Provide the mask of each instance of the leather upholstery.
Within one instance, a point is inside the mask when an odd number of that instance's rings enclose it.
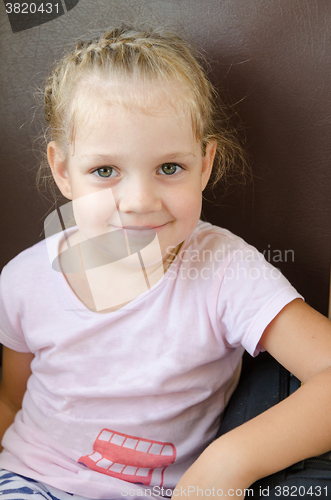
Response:
[[[0,171],[1,207],[0,233],[1,243],[0,268],[20,251],[42,238],[43,220],[52,205],[36,193],[35,176],[37,165],[35,138],[42,133],[43,117],[33,95],[42,84],[51,64],[72,40],[119,21],[147,23],[165,25],[196,43],[210,60],[212,81],[227,92],[228,100],[240,118],[244,129],[241,133],[247,144],[254,182],[243,187],[230,186],[225,194],[222,186],[207,195],[208,199],[204,204],[203,216],[212,223],[225,226],[256,246],[288,277],[311,305],[326,315],[328,305],[331,244],[331,121],[330,117],[331,31],[331,3],[327,0],[277,0],[120,0],[79,0],[68,7],[66,14],[38,26],[13,33],[3,2],[0,3],[1,83],[0,120],[1,142],[0,148],[1,167]]]

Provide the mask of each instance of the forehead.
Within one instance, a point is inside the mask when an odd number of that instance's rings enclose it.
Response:
[[[189,117],[175,114],[172,109],[165,106],[154,112],[147,112],[135,109],[129,110],[118,104],[101,107],[100,112],[90,114],[90,119],[84,126],[80,125],[76,134],[74,150],[77,156],[95,154],[110,155],[130,161],[139,161],[143,158],[147,161],[153,161],[157,158],[165,156],[170,159],[169,155],[188,154],[195,156],[201,148],[193,133]]]
[[[191,97],[188,90],[176,82],[158,83],[150,83],[146,84],[138,81],[108,80],[92,77],[82,82],[77,88],[72,100],[71,108],[69,112],[69,136],[72,141],[91,125],[108,119],[116,111],[120,110],[124,113],[131,114],[132,118],[142,116],[158,118],[159,120],[173,118],[179,124],[196,137],[197,135],[194,125],[195,121],[192,117]]]

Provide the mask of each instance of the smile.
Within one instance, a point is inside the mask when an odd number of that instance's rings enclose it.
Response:
[[[116,228],[117,229],[122,229],[126,231],[130,234],[130,233],[134,235],[136,233],[141,232],[147,232],[151,230],[155,231],[156,233],[160,231],[165,227],[168,225],[168,221],[167,223],[160,225],[156,226],[148,225],[129,225],[121,227],[112,225],[112,227]]]
[[[161,228],[167,225],[169,223],[165,223],[161,225],[152,226],[154,225],[127,225],[122,227],[122,229],[142,230],[147,229],[156,229]],[[118,229],[121,229],[121,227],[116,226],[112,226]]]

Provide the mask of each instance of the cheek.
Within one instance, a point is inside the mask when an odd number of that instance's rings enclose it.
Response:
[[[202,195],[200,190],[196,187],[190,189],[180,190],[174,198],[173,200],[174,206],[174,210],[177,220],[187,221],[198,218],[200,217],[202,202]]]
[[[81,232],[86,238],[90,238],[104,234],[110,231],[109,224],[121,225],[112,191],[111,189],[98,190],[99,191],[78,197],[73,200],[73,210],[76,223]]]

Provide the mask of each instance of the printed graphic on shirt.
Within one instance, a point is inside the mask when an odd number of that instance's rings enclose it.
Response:
[[[93,445],[93,453],[82,457],[77,461],[95,471],[115,477],[122,480],[134,483],[140,483],[144,485],[150,485],[153,478],[153,485],[163,486],[163,476],[165,468],[174,463],[176,456],[176,451],[175,446],[171,443],[145,439],[117,432],[107,429],[103,429],[98,436]]]

